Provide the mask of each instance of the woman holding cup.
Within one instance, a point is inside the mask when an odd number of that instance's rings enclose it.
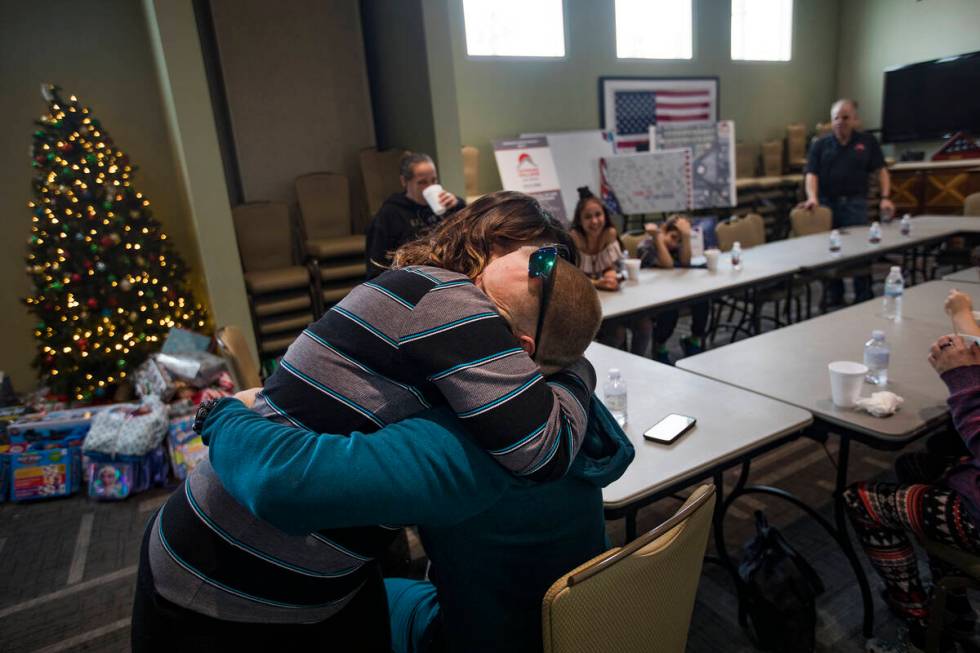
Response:
[[[616,229],[603,202],[592,194],[588,187],[578,188],[580,198],[575,209],[570,233],[580,255],[579,266],[598,290],[617,291],[625,279],[624,270],[626,257]],[[625,348],[627,331],[632,331],[631,353],[645,355],[650,345],[653,329],[653,321],[649,316],[642,315],[605,321],[597,339],[605,344],[619,348]]]

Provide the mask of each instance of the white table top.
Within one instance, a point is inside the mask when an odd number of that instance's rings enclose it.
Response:
[[[681,368],[806,409],[824,420],[885,441],[900,443],[913,439],[925,429],[945,418],[947,389],[927,361],[928,349],[937,338],[950,332],[951,325],[942,308],[947,293],[955,284],[937,281],[906,289],[903,301],[903,320],[896,322],[883,318],[881,297],[876,299],[678,361]],[[903,397],[906,401],[896,414],[887,418],[876,418],[863,411],[836,408],[831,400],[828,363],[837,360],[863,361],[863,345],[873,329],[882,329],[891,348],[888,386],[882,389],[865,383],[861,394],[865,397],[880,389],[889,390]],[[980,305],[980,285],[963,288]]]
[[[874,246],[867,241],[868,227],[853,227],[841,231],[842,250],[834,255],[829,250],[829,232],[772,242],[743,250],[743,269],[737,272],[732,269],[730,253],[721,254],[718,271],[713,273],[703,268],[666,269],[643,269],[638,282],[625,282],[619,291],[599,293],[604,319],[688,301],[702,296],[721,293],[783,277],[806,270],[841,265],[851,261],[904,248],[962,231],[980,232],[980,218],[953,216],[923,216],[912,219],[911,235],[902,237],[898,220],[882,226],[882,241]]]
[[[617,367],[628,384],[628,422],[625,429],[636,451],[636,457],[622,477],[603,490],[605,508],[621,508],[774,440],[800,430],[812,422],[812,417],[807,411],[743,390],[593,342],[585,354],[595,368],[599,378],[598,394],[610,368]],[[697,425],[669,446],[643,440],[642,433],[671,412],[697,418]]]
[[[927,161],[909,161],[896,163],[889,168],[892,170],[922,170],[952,168],[969,167],[980,167],[980,159],[955,159],[953,160]]]
[[[980,284],[980,267],[970,267],[945,276],[942,279],[946,281],[959,284],[963,283],[974,284]]]

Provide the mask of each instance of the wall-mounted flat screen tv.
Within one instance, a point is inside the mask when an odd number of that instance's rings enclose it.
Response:
[[[912,64],[887,70],[884,76],[884,89],[882,107],[882,141],[887,142],[938,139],[946,137],[957,131],[964,130],[980,136],[980,51],[971,53]]]

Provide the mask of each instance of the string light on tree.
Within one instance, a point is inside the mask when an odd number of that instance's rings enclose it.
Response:
[[[78,400],[103,396],[157,348],[171,326],[204,329],[208,320],[203,307],[194,301],[187,286],[187,268],[151,213],[149,201],[133,187],[134,167],[97,120],[73,95],[63,100],[58,87],[45,84],[41,89],[49,111],[36,122],[32,145],[33,193],[26,270],[35,288],[23,301],[38,320],[34,330],[38,351],[34,363],[54,393]]]

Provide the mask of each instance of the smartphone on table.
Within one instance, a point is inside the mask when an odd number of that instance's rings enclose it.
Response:
[[[663,444],[670,444],[693,427],[697,423],[695,418],[678,414],[670,414],[654,425],[642,435],[647,440]]]

